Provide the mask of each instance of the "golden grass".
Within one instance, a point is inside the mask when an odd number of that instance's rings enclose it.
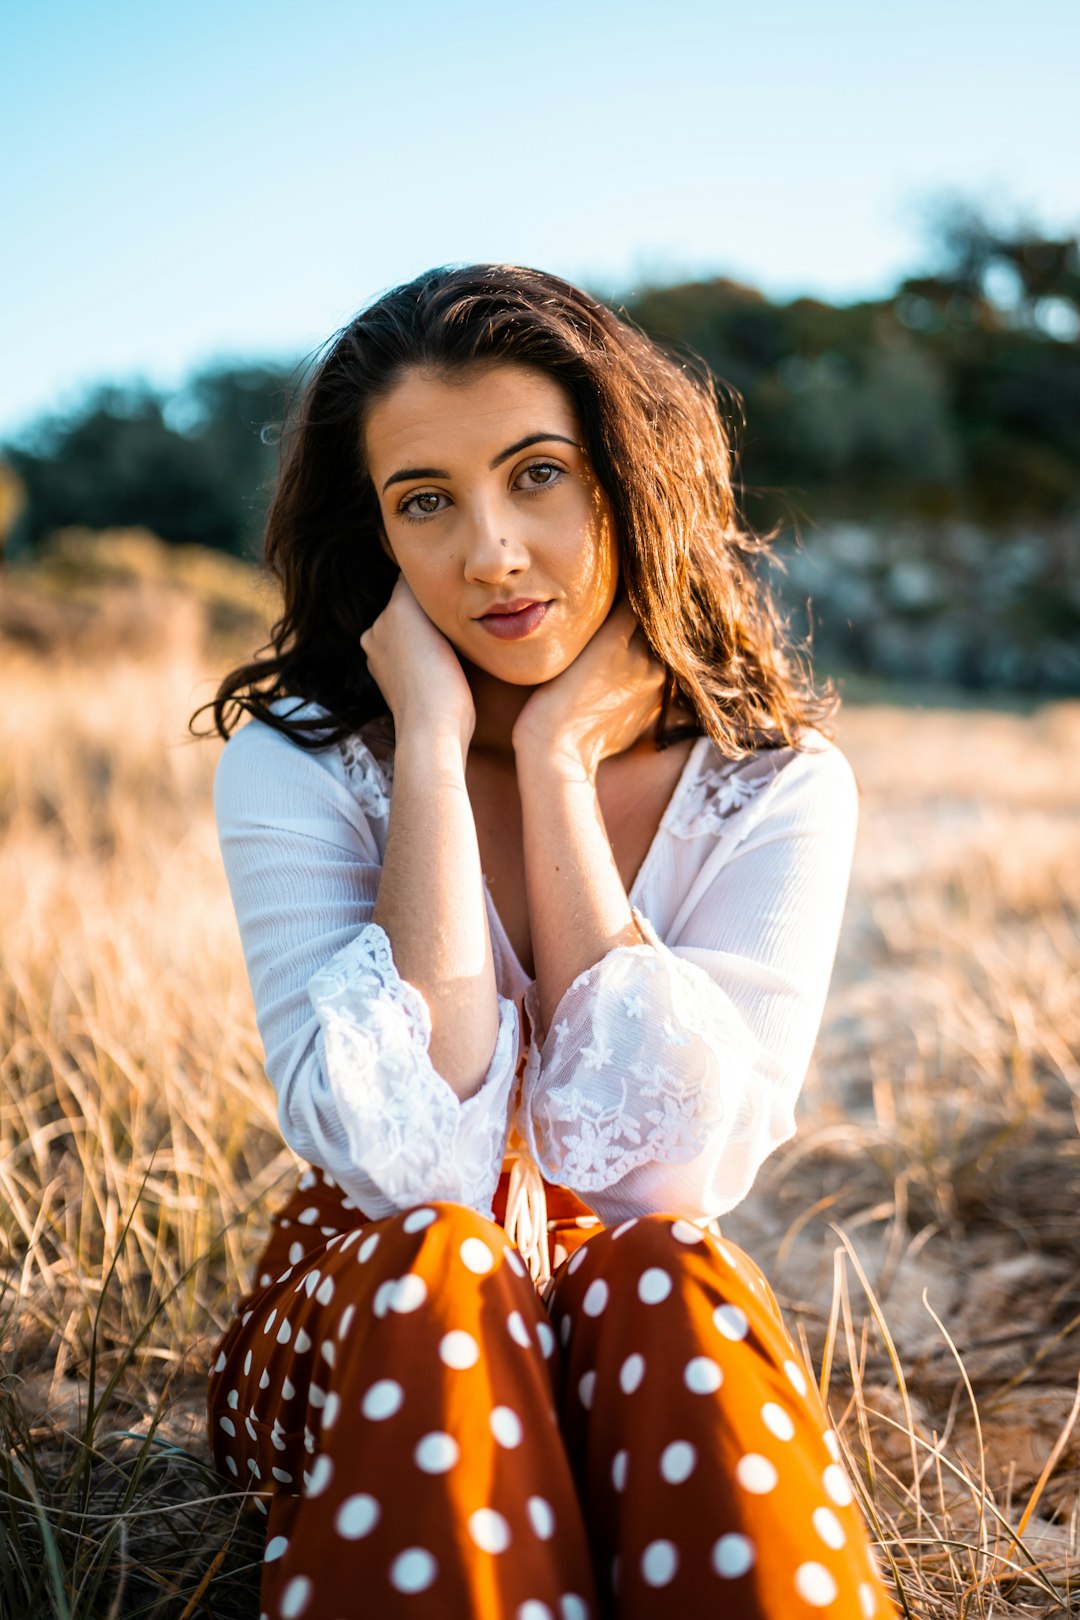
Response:
[[[4,1455],[0,1476],[0,1610],[23,1615],[252,1615],[261,1531],[209,1469],[201,1419],[207,1353],[250,1275],[272,1209],[291,1179],[294,1160],[279,1137],[212,823],[210,789],[217,744],[188,740],[184,722],[223,658],[204,643],[205,618],[180,615],[136,655],[0,644],[0,730],[0,1399]],[[768,1163],[751,1198],[723,1224],[766,1267],[815,1368],[905,1612],[916,1617],[1058,1615],[1075,1606],[1080,1474],[1077,1442],[1080,1027],[1080,704],[1049,704],[1025,714],[876,704],[845,709],[840,734],[864,790],[858,855],[837,970],[796,1140]]]

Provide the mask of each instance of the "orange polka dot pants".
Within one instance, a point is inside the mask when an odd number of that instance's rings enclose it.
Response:
[[[503,1227],[458,1204],[433,1202],[375,1222],[358,1215],[333,1183],[310,1171],[275,1222],[258,1281],[220,1342],[209,1383],[208,1412],[214,1465],[227,1480],[251,1493],[268,1522],[259,1598],[265,1620],[593,1620],[622,1617],[877,1620],[894,1615],[824,1412],[762,1274],[744,1253],[672,1215],[651,1215],[608,1229],[558,1221],[550,1239],[567,1251],[544,1304]]]

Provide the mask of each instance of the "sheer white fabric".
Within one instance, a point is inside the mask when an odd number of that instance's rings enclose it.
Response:
[[[738,763],[724,760],[707,737],[697,739],[629,897],[645,943],[612,950],[566,989],[547,1033],[541,1031],[535,986],[523,972],[487,895],[499,999],[499,1031],[485,1080],[464,1104],[430,1064],[430,1015],[421,993],[398,976],[388,935],[372,921],[392,796],[392,757],[361,739],[308,753],[256,721],[229,740],[214,783],[219,832],[283,1136],[300,1157],[328,1171],[362,1210],[375,1218],[430,1198],[454,1199],[488,1214],[511,1130],[551,1181],[569,1186],[607,1223],[650,1210],[669,1210],[702,1222],[724,1213],[745,1197],[764,1158],[794,1133],[794,1107],[817,1035],[847,891],[857,819],[857,785],[844,755],[815,732],[805,738],[813,751],[770,750]]]

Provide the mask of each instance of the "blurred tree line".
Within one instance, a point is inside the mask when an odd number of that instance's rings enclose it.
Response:
[[[939,268],[905,280],[890,298],[840,307],[806,297],[782,305],[728,279],[641,290],[625,298],[626,314],[678,352],[695,351],[742,398],[722,397],[739,453],[744,509],[751,523],[964,519],[992,531],[1018,522],[1074,520],[1080,512],[1080,249],[1077,238],[1052,239],[1034,229],[993,229],[976,211],[954,207],[937,221]],[[144,387],[101,386],[71,415],[41,419],[0,453],[22,485],[21,509],[10,538],[9,555],[34,551],[52,531],[74,523],[93,529],[145,526],[172,543],[198,542],[242,556],[255,556],[276,459],[276,428],[300,369],[251,364],[203,369],[172,395]]]
[[[721,381],[718,400],[735,446],[742,510],[753,528],[780,532],[763,566],[798,634],[811,633],[818,664],[905,680],[915,675],[951,687],[1080,692],[1080,242],[1026,225],[991,226],[977,210],[954,202],[938,208],[932,272],[905,278],[890,297],[838,307],[809,297],[781,304],[727,278],[636,290],[615,305],[680,357],[702,357]],[[305,368],[252,363],[203,368],[171,394],[145,387],[101,386],[68,415],[43,418],[0,451],[0,542],[15,563],[55,551],[48,538],[79,528],[89,545],[100,531],[150,530],[175,548],[193,542],[242,558],[257,559],[283,415]]]

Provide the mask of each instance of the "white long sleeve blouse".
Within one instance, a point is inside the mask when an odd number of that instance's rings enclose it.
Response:
[[[818,1032],[848,887],[857,821],[857,787],[841,750],[814,730],[803,737],[810,750],[765,750],[733,763],[705,735],[696,739],[628,898],[646,942],[613,949],[569,986],[541,1038],[536,987],[517,961],[489,893],[485,893],[499,998],[499,1029],[489,1068],[476,1094],[462,1102],[429,1061],[431,1017],[421,993],[397,974],[389,935],[373,922],[392,795],[393,759],[360,739],[307,752],[262,722],[251,721],[230,738],[214,778],[218,830],[284,1140],[303,1159],[327,1171],[362,1212],[375,1219],[433,1198],[460,1201],[488,1216],[506,1153],[532,1158],[549,1182],[569,1187],[607,1224],[648,1211],[670,1211],[704,1224],[731,1209],[747,1194],[764,1159],[795,1132],[794,1110]],[[324,713],[287,699],[280,712]]]

